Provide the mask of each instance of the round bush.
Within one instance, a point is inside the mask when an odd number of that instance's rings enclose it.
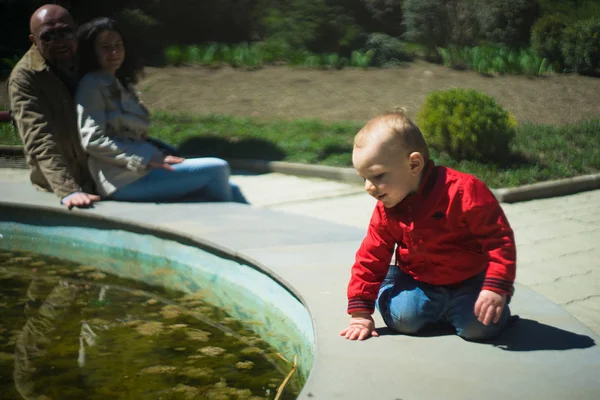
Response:
[[[389,67],[397,65],[407,61],[412,61],[411,56],[406,52],[403,42],[396,38],[382,33],[370,33],[367,39],[364,51],[373,50],[375,51],[374,62],[376,66],[383,67]]]
[[[516,120],[491,97],[481,92],[465,89],[449,89],[451,90],[433,92],[428,96],[417,117],[418,124],[429,146],[437,150],[446,152],[455,159],[469,159],[483,161],[501,161],[506,159],[510,152],[509,145],[516,132]]]
[[[566,27],[566,23],[563,18],[555,15],[551,15],[540,18],[534,25],[531,34],[531,44],[538,56],[545,58],[556,66],[555,70],[560,71],[563,66],[563,59],[561,50],[561,46],[563,31]]]
[[[562,51],[566,67],[574,70],[579,73],[588,74],[596,74],[600,72],[600,18],[593,18],[580,21],[564,29]]]
[[[479,36],[485,38],[491,43],[503,45],[512,48],[518,48],[525,47],[529,45],[531,29],[534,23],[540,14],[540,8],[538,0],[487,0],[481,3],[477,2],[478,6],[475,10],[476,17],[479,24]]]

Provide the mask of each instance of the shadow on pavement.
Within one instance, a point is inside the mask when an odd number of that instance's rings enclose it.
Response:
[[[596,345],[594,339],[586,335],[579,334],[541,323],[534,320],[520,318],[513,322],[500,337],[488,342],[490,344],[507,351],[526,351],[549,350],[561,350],[582,349],[591,347]]]
[[[506,328],[498,338],[491,340],[479,342],[485,344],[489,344],[506,351],[527,351],[550,350],[560,350],[583,349],[595,346],[595,340],[589,336],[575,333],[528,319],[521,318],[516,315],[511,317]],[[451,335],[456,335],[455,329],[448,324],[441,323],[428,325],[415,336],[424,337],[433,337]],[[393,335],[398,335],[400,334],[386,327],[376,329],[380,336]]]

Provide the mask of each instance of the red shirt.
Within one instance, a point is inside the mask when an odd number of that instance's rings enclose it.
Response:
[[[357,253],[348,288],[348,312],[373,312],[379,288],[387,273],[395,249],[395,264],[404,272],[412,276],[415,280],[434,285],[450,285],[459,283],[486,270],[483,288],[502,294],[511,295],[516,272],[516,251],[513,232],[499,203],[485,184],[473,176],[444,167],[435,166],[431,160],[426,167],[417,193],[409,196],[393,208],[386,208],[378,201],[371,219],[368,232]]]

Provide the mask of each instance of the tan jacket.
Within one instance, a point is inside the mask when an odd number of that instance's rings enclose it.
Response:
[[[76,95],[78,127],[83,147],[89,154],[88,165],[95,182],[98,193],[103,196],[108,196],[124,186],[148,174],[147,164],[153,158],[162,158],[162,152],[145,140],[150,122],[148,111],[131,92],[126,90],[116,78],[109,73],[98,71],[86,74],[79,83]]]
[[[87,156],[81,147],[77,127],[74,101],[66,85],[52,71],[35,46],[32,46],[12,70],[8,83],[10,106],[23,142],[26,159],[31,169],[30,180],[39,189],[56,193],[61,198],[78,191],[94,193],[93,182],[87,168]]]

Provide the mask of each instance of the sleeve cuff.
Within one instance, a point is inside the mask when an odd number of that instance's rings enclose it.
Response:
[[[373,315],[375,308],[375,303],[374,301],[359,299],[349,299],[348,304],[347,313],[350,314],[358,312],[366,312]]]
[[[482,290],[489,290],[497,293],[502,294],[509,296],[512,296],[514,292],[514,287],[512,281],[501,278],[495,277],[485,277],[483,285]]]

